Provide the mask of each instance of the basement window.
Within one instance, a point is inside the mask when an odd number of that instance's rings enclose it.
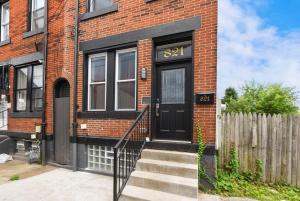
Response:
[[[113,159],[114,161],[113,156],[114,156],[113,147],[108,146],[88,145],[88,169],[97,171],[102,172],[113,173],[113,164],[114,166]]]

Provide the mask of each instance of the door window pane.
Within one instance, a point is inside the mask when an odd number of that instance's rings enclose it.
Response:
[[[185,102],[185,70],[186,69],[182,68],[180,69],[170,70],[166,70],[161,72],[161,103],[164,104],[184,104]]]
[[[117,86],[118,92],[118,109],[130,109],[135,107],[135,82],[121,82],[119,83],[118,84],[118,88]]]
[[[105,84],[97,84],[93,85],[90,85],[90,109],[93,110],[105,109]]]
[[[113,0],[90,0],[90,11],[93,12],[91,11],[95,11],[99,10],[104,9],[111,6],[113,4],[112,1]]]

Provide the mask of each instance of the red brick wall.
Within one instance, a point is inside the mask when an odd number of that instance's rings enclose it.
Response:
[[[205,92],[216,92],[217,38],[217,0],[157,0],[150,3],[145,3],[144,0],[115,0],[119,7],[118,12],[112,13],[106,15],[82,22],[80,25],[81,34],[80,41],[86,41],[100,38],[162,24],[185,19],[195,16],[201,16],[202,20],[202,27],[195,31],[194,73],[194,93]],[[139,69],[138,76],[140,76],[140,67],[147,67],[148,77],[146,82],[138,78],[138,109],[142,110],[141,99],[142,97],[151,95],[152,41],[149,39],[138,42],[138,65]],[[194,105],[194,124],[199,123],[204,133],[205,139],[208,143],[215,143],[216,105],[206,106],[200,106]],[[114,127],[108,123],[103,125],[102,122],[96,127],[87,121],[88,133],[94,133],[98,135],[100,130],[100,134],[104,136],[108,133],[116,134]],[[86,0],[81,0],[81,5],[80,10],[81,14],[86,13]],[[83,66],[82,59],[82,53],[79,66]],[[196,134],[194,131],[194,142],[196,142]],[[82,106],[82,100],[80,97],[79,105]],[[82,86],[82,80],[78,83]],[[84,132],[79,129],[79,133]],[[111,123],[111,120],[106,121]],[[98,121],[103,122],[103,120]]]
[[[80,23],[80,41],[86,41],[135,30],[185,19],[195,16],[201,16],[202,26],[200,29],[195,31],[194,74],[194,92],[216,92],[217,38],[217,0],[157,0],[150,3],[145,3],[144,0],[115,0],[119,7],[118,11]],[[74,47],[73,32],[75,10],[75,1],[63,1],[49,0],[49,47],[46,96],[47,100],[47,118],[47,133],[53,133],[53,87],[55,81],[60,78],[65,78],[69,81],[71,88],[71,103],[70,110],[72,119],[73,87]],[[10,33],[12,44],[0,47],[0,61],[6,60],[23,55],[35,52],[34,42],[39,41],[43,41],[43,35],[37,35],[23,40],[22,33],[26,31],[27,23],[27,1],[11,0],[11,28]],[[142,97],[151,95],[152,43],[151,39],[146,39],[138,42],[138,109],[142,110],[141,99]],[[79,135],[90,135],[112,137],[120,135],[126,131],[132,121],[130,120],[123,120],[79,119],[79,123],[87,123],[87,130],[78,129]],[[207,143],[215,143],[215,137],[216,105],[200,106],[194,105],[194,123],[199,123],[203,130]],[[34,132],[34,125],[40,122],[40,119],[24,118],[15,118],[9,117],[9,131]],[[83,93],[83,53],[79,51],[78,82],[78,101],[79,111],[82,111]],[[140,67],[147,67],[148,80],[140,80]],[[83,14],[86,10],[86,0],[80,0],[80,13]],[[10,79],[10,93],[12,96],[13,84],[13,79]],[[13,78],[13,71],[10,71],[10,77]],[[196,140],[196,136],[194,132],[194,143]]]

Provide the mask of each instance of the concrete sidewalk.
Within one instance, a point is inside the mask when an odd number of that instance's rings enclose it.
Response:
[[[0,201],[112,201],[113,183],[113,179],[112,177],[95,174],[84,172],[74,172],[69,170],[63,169],[56,169],[49,172],[36,176],[0,185]]]

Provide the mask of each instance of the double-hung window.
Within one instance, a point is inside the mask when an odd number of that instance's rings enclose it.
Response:
[[[101,53],[103,54],[98,54],[90,55],[89,58],[88,80],[88,109],[91,111],[102,111],[106,110],[106,83],[107,59],[107,54],[105,53]]]
[[[136,48],[132,48],[130,49],[120,50],[116,52],[116,76],[115,85],[116,89],[115,104],[115,110],[135,110],[136,106],[136,79],[137,57],[137,52]]]
[[[44,28],[44,18],[45,10],[44,8],[45,4],[45,0],[31,0],[31,8],[30,19],[31,17],[30,27],[31,31],[35,31],[40,30]]]
[[[15,97],[16,103],[15,107],[16,111],[36,111],[41,110],[42,106],[43,86],[43,66],[41,65],[32,65],[34,66],[29,66],[16,69],[16,84]]]
[[[89,0],[89,8],[90,12],[91,12],[104,9],[109,7],[113,5],[113,4],[112,0]]]
[[[1,22],[1,33],[0,42],[5,41],[9,39],[9,17],[10,13],[9,8],[9,2],[8,2],[1,4],[1,17],[0,15],[1,19],[0,18]]]

